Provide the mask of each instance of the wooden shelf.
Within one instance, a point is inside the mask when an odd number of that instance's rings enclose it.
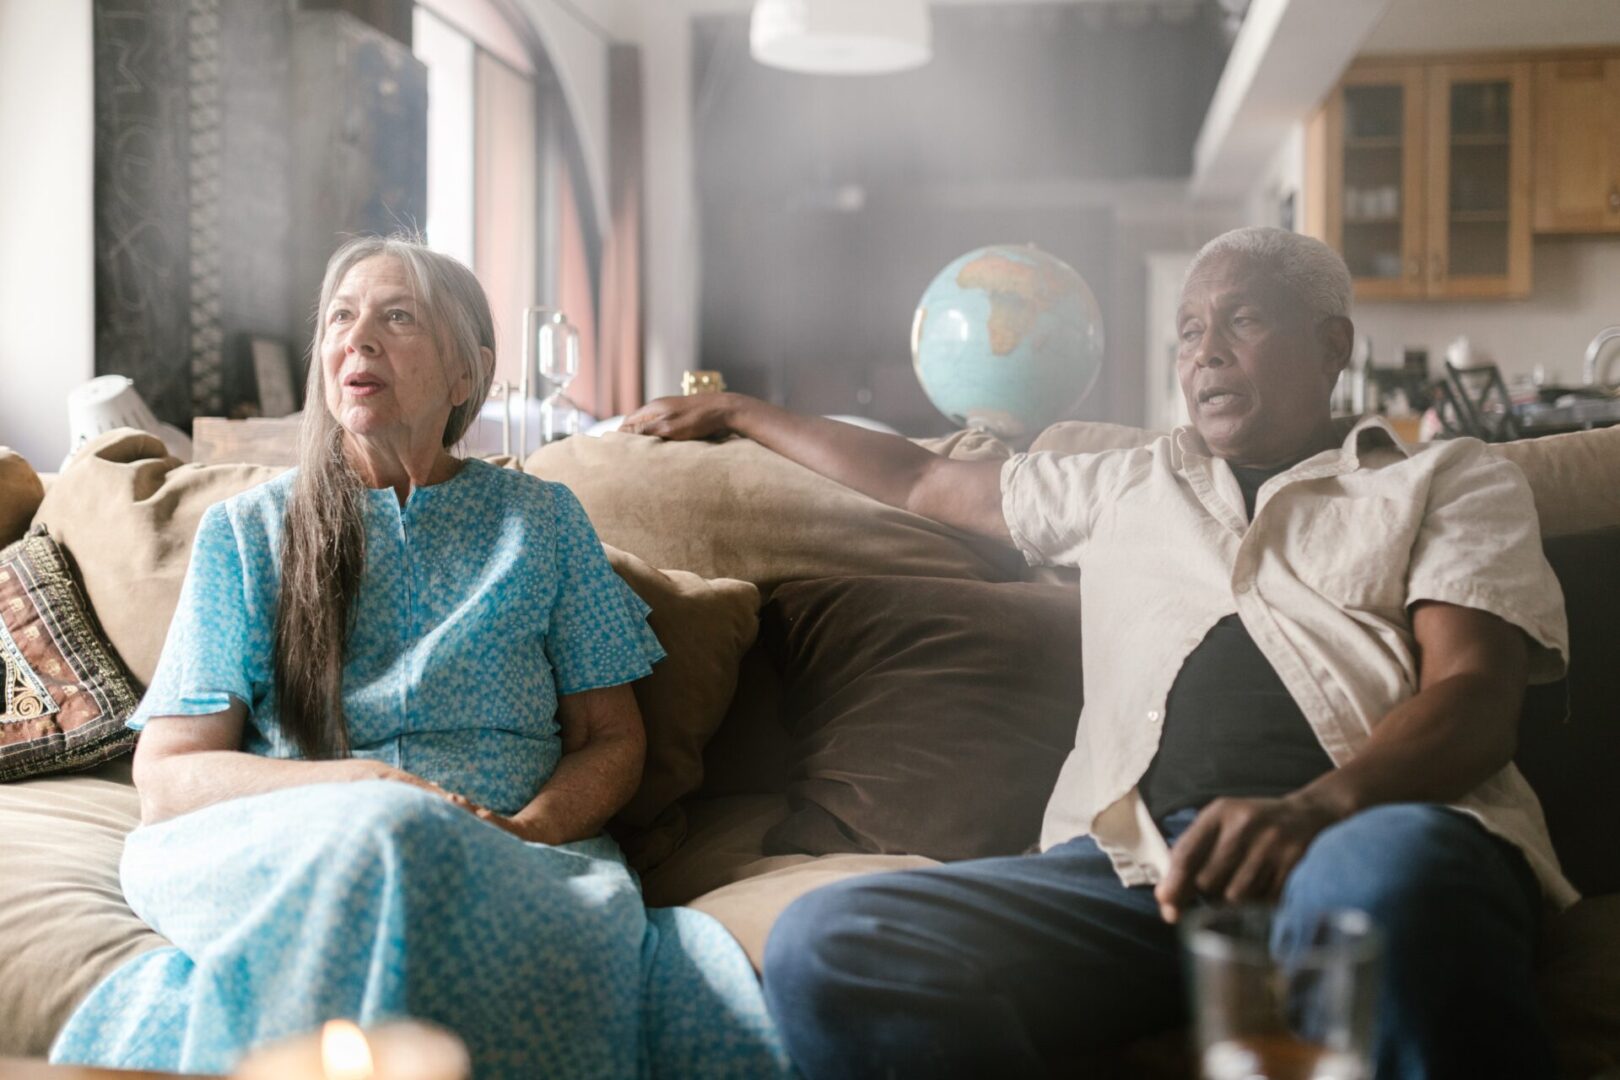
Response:
[[[1505,210],[1494,210],[1492,211],[1454,211],[1449,215],[1451,222],[1466,224],[1506,224],[1509,220],[1509,213]]]
[[[1401,150],[1404,142],[1400,136],[1377,136],[1375,137],[1346,137],[1343,144],[1346,150]]]
[[[1452,134],[1449,139],[1450,144],[1454,147],[1474,148],[1491,147],[1498,147],[1505,148],[1510,146],[1510,140],[1507,135],[1497,134]]]
[[[1342,222],[1344,226],[1397,226],[1401,224],[1401,218],[1397,216],[1378,216],[1380,217],[1344,218]]]

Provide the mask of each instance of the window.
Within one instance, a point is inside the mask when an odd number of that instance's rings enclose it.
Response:
[[[563,96],[538,41],[516,12],[508,13],[497,0],[420,0],[413,14],[413,52],[428,67],[428,159],[426,240],[433,248],[459,258],[473,268],[488,295],[496,322],[497,382],[520,382],[522,310],[536,304],[560,308],[581,331],[581,379],[569,392],[589,412],[595,353],[596,295],[594,267],[599,241],[579,201],[577,141]]]

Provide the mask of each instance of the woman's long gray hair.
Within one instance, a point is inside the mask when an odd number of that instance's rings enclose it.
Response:
[[[365,559],[364,486],[347,458],[344,432],[325,404],[322,352],[327,310],[350,268],[378,255],[398,260],[405,270],[418,309],[433,336],[450,382],[466,371],[470,390],[467,401],[451,411],[441,441],[446,449],[459,441],[476,418],[493,380],[494,327],[488,301],[473,273],[457,260],[430,250],[416,237],[358,237],[339,248],[328,261],[317,310],[300,438],[299,468],[284,519],[280,584],[275,623],[273,671],[279,723],[303,755],[309,759],[347,757],[351,746],[341,698],[343,666]]]

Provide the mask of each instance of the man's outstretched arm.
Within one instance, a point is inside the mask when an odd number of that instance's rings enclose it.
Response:
[[[1001,510],[1000,462],[965,462],[942,458],[902,438],[827,419],[796,414],[744,395],[725,393],[661,398],[628,415],[620,430],[674,440],[702,439],[738,433],[800,464],[878,500],[963,530],[1010,543],[1011,538]]]
[[[1446,603],[1424,602],[1413,606],[1412,625],[1418,651],[1419,692],[1391,711],[1376,728],[1357,757],[1286,797],[1274,799],[1219,799],[1207,805],[1173,848],[1170,869],[1155,891],[1165,918],[1171,922],[1199,895],[1222,901],[1274,900],[1310,843],[1323,829],[1374,805],[1402,802],[1448,803],[1459,799],[1509,763],[1516,749],[1518,718],[1527,682],[1529,649],[1523,631],[1490,613]]]

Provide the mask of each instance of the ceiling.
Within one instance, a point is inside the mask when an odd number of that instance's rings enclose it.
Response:
[[[1620,43],[1620,0],[1393,0],[1361,48],[1363,53],[1440,52],[1471,50],[1598,45]]]
[[[929,0],[933,6],[972,6],[1001,7],[1027,3],[1110,4],[1125,4],[1141,6],[1184,7],[1189,5],[1183,0]],[[746,12],[752,8],[753,0],[635,0],[638,5],[676,3],[697,14]]]
[[[1620,43],[1620,0],[1390,0],[1385,15],[1362,44],[1360,52],[1427,52],[1609,44]],[[752,9],[753,0],[568,0],[569,4],[592,12],[606,26],[630,26],[637,14],[651,7],[671,7],[694,14],[744,13]],[[929,0],[936,6],[1005,7],[1028,3],[1125,6],[1184,9],[1210,0]],[[1249,0],[1214,0],[1224,7],[1247,6]]]

